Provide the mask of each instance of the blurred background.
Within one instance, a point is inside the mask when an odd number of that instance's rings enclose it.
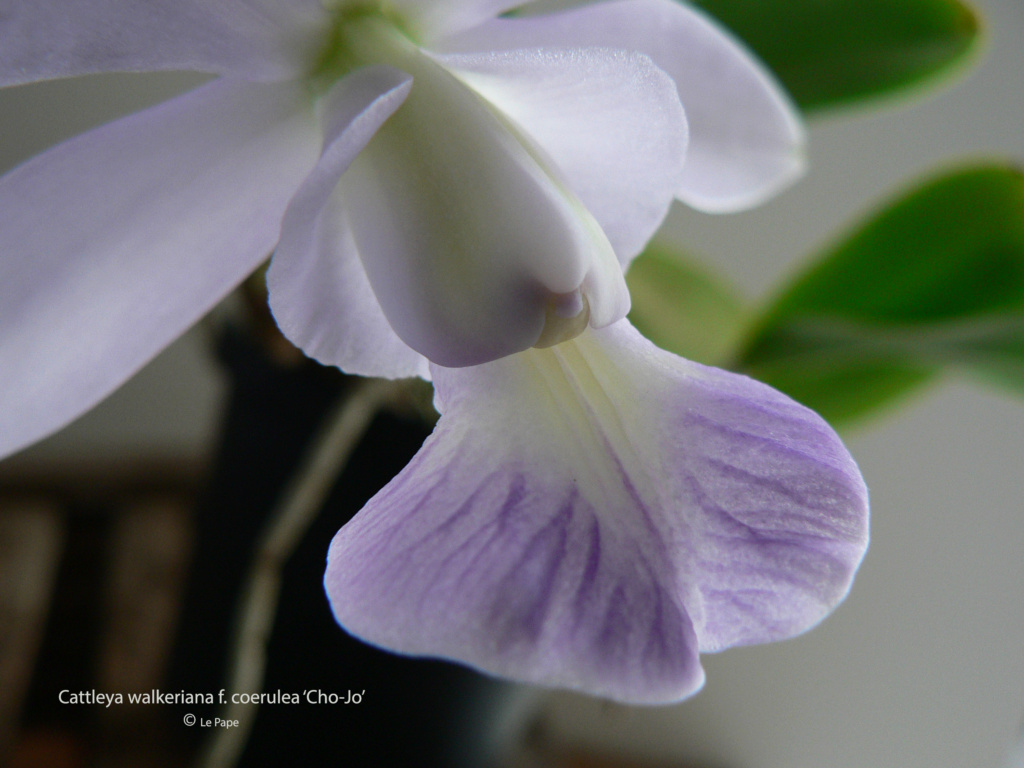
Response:
[[[817,629],[793,641],[706,656],[707,688],[692,700],[667,708],[629,708],[565,693],[511,696],[524,751],[559,756],[595,755],[622,765],[717,766],[724,768],[860,768],[869,765],[940,768],[1021,768],[1024,758],[1012,756],[1024,716],[1024,401],[965,378],[951,377],[844,434],[873,496],[872,545],[848,600]],[[55,436],[0,465],[0,746],[40,765],[82,765],[96,745],[74,743],[81,730],[55,702],[57,687],[121,690],[145,680],[168,691],[166,680],[189,681],[181,654],[220,656],[202,633],[172,648],[199,550],[196,503],[210,505],[209,477],[240,363],[215,322],[192,330],[98,408]],[[1024,163],[1024,4],[1019,0],[974,0],[987,35],[976,64],[945,83],[898,98],[815,117],[810,123],[809,174],[791,190],[756,211],[720,218],[676,207],[660,236],[704,260],[752,299],[766,299],[801,262],[874,207],[936,170],[965,160],[998,159]],[[0,170],[6,170],[53,143],[202,81],[191,76],[104,76],[0,91]],[[152,736],[188,755],[197,740],[175,721]],[[322,599],[315,570],[309,583],[287,582],[284,600],[305,589],[301,603]],[[398,430],[414,451],[421,426],[390,422],[377,429]],[[308,545],[313,563],[327,550],[330,523]],[[370,451],[359,482],[388,468]],[[219,620],[195,619],[226,631],[229,599]],[[427,690],[464,684],[438,679]],[[213,686],[216,670],[193,686]],[[376,681],[368,672],[361,686],[372,691]],[[128,723],[143,743],[149,734]]]

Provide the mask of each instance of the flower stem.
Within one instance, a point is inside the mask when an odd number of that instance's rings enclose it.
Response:
[[[226,692],[253,692],[262,690],[266,661],[266,650],[277,609],[283,567],[315,518],[332,486],[378,411],[397,393],[401,385],[390,381],[368,379],[360,382],[348,396],[344,396],[327,419],[271,516],[255,551],[238,609]],[[201,768],[229,768],[237,763],[244,749],[258,710],[258,704],[227,703],[221,718],[236,721],[239,727],[215,730],[197,764]]]

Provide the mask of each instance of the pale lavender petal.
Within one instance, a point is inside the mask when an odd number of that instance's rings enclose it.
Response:
[[[549,349],[530,351],[473,369],[433,369],[441,420],[412,463],[339,532],[331,547],[325,583],[336,617],[349,631],[373,643],[405,653],[453,658],[495,674],[534,683],[572,688],[636,704],[675,701],[696,691],[703,679],[696,652],[791,636],[815,624],[844,597],[867,544],[867,497],[860,473],[836,435],[817,415],[762,384],[740,376],[694,364],[657,349],[624,321]]]
[[[6,0],[0,8],[0,86],[99,72],[120,71],[187,70],[236,75],[247,79],[276,80],[297,76],[318,51],[325,28],[326,13],[316,0],[291,0],[285,4],[269,0],[40,0]]]
[[[542,46],[600,46],[645,52],[676,81],[690,127],[690,143],[683,180],[677,191],[680,199],[698,209],[713,212],[732,211],[756,205],[788,185],[803,172],[805,135],[798,113],[769,72],[730,35],[695,8],[676,0],[614,0],[577,7],[558,14],[496,19],[437,43],[438,50],[467,52]]]
[[[417,376],[430,377],[425,358],[403,343],[389,325],[375,297],[364,270],[345,214],[337,198],[331,199],[344,172],[380,126],[405,101],[412,83],[410,76],[384,66],[362,69],[344,79],[327,95],[323,106],[324,146],[319,163],[297,192],[284,217],[280,240],[268,273],[270,306],[283,333],[309,356],[353,374],[389,377]]]
[[[403,16],[405,22],[422,42],[428,42],[436,37],[454,33],[479,24],[515,7],[526,5],[534,0],[431,0],[427,3],[422,0],[390,0],[392,8]]]
[[[686,121],[674,82],[645,55],[615,50],[593,49],[532,49],[438,57],[451,69],[520,126],[548,154],[607,235],[621,261],[626,262],[642,249],[664,219],[683,177],[687,137]]]
[[[352,234],[372,288],[392,328],[405,343],[434,362],[452,366],[479,364],[535,345],[542,337],[550,305],[585,290],[592,325],[608,324],[626,315],[630,300],[613,249],[592,215],[523,139],[474,92],[431,57],[414,52],[402,64],[413,77],[413,88],[403,104],[384,124],[346,172],[340,186]]]
[[[158,106],[79,136],[20,166],[0,180],[0,436],[0,455],[7,454],[57,429],[97,403],[193,323],[268,256],[275,245],[286,204],[315,162],[319,148],[319,132],[303,91],[292,86],[247,84],[220,80]]]

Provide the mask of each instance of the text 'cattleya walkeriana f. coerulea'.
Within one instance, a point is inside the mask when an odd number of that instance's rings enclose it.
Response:
[[[0,180],[0,452],[10,453],[61,427],[107,395],[273,254],[268,274],[270,305],[283,332],[311,356],[355,375],[432,377],[442,419],[415,459],[339,533],[330,549],[326,588],[338,622],[367,641],[402,652],[458,659],[494,674],[646,704],[679,700],[702,685],[699,652],[793,636],[820,621],[845,595],[867,543],[867,495],[857,467],[832,430],[817,415],[753,380],[691,363],[653,347],[629,325],[624,270],[660,224],[674,198],[705,211],[735,211],[763,200],[801,172],[802,126],[765,70],[713,23],[675,0],[612,0],[545,12],[513,0],[393,0],[386,2],[146,0],[11,0],[0,14],[0,85],[108,71],[196,70],[220,77],[180,97],[81,135],[16,168]]]

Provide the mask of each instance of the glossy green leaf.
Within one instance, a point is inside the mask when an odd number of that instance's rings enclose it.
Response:
[[[773,70],[802,108],[812,110],[882,95],[922,82],[963,61],[979,39],[979,22],[972,9],[957,0],[696,0],[696,4],[711,13],[744,40]]]
[[[964,368],[1024,392],[1024,176],[1018,170],[1000,165],[960,170],[932,181],[882,211],[824,256],[769,308],[758,324],[737,365],[785,391],[837,422],[859,416],[917,387],[948,366]]]
[[[671,247],[654,243],[633,262],[627,275],[632,299],[631,321],[647,337],[663,348],[689,359],[708,364],[719,364],[734,348],[744,327],[746,316],[741,299],[724,282]]]

